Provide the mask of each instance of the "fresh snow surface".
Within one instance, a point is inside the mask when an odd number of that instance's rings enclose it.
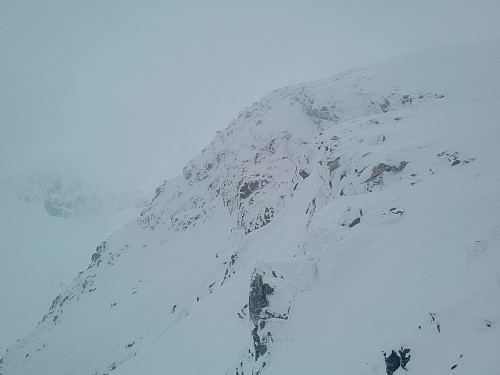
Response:
[[[452,47],[411,54],[387,62],[368,66],[320,81],[277,90],[241,112],[202,152],[185,167],[182,175],[161,185],[142,215],[112,235],[97,248],[89,264],[54,301],[38,326],[30,335],[13,344],[2,358],[1,375],[30,374],[152,374],[273,374],[337,374],[382,375],[387,373],[383,354],[410,348],[410,361],[405,365],[408,374],[492,375],[500,369],[500,187],[499,159],[500,42],[491,42],[470,46]],[[394,374],[406,373],[401,367]]]

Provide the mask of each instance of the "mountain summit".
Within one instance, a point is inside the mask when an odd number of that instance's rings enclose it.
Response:
[[[199,155],[186,165],[182,175],[159,186],[150,204],[139,216],[98,246],[87,269],[79,273],[67,290],[58,296],[33,333],[15,343],[1,359],[0,374],[81,374],[90,375],[183,374],[389,374],[493,374],[500,368],[498,349],[500,342],[500,195],[498,110],[500,102],[500,43],[493,42],[478,45],[429,50],[351,71],[321,81],[278,89],[241,112]]]

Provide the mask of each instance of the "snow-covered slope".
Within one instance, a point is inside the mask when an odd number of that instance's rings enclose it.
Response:
[[[203,152],[186,166],[182,176],[160,185],[148,209],[97,247],[88,268],[80,273],[66,290],[57,297],[35,331],[12,346],[2,359],[1,374],[287,374],[322,373],[367,374],[403,373],[402,364],[410,374],[493,374],[500,368],[500,272],[500,179],[498,160],[500,85],[500,42],[427,51],[344,73],[326,80],[277,90],[243,111]]]

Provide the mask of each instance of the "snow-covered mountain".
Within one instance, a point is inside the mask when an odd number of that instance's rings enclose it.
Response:
[[[56,299],[33,333],[15,343],[1,359],[0,374],[274,374],[402,374],[494,374],[500,367],[500,270],[500,195],[498,110],[500,103],[500,43],[492,42],[474,46],[454,47],[411,54],[387,62],[364,67],[325,80],[277,90],[246,109],[185,167],[182,175],[159,186],[150,205],[140,215],[97,247],[90,263]]]

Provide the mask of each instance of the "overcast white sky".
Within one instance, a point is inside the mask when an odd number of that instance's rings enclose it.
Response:
[[[500,0],[396,0],[222,1],[32,0],[0,0],[0,170],[3,176],[52,163],[72,169],[78,174],[100,180],[110,186],[123,184],[152,190],[165,179],[180,174],[185,163],[201,151],[221,129],[245,107],[276,88],[301,82],[325,78],[338,72],[414,50],[443,45],[465,43],[500,37]]]

